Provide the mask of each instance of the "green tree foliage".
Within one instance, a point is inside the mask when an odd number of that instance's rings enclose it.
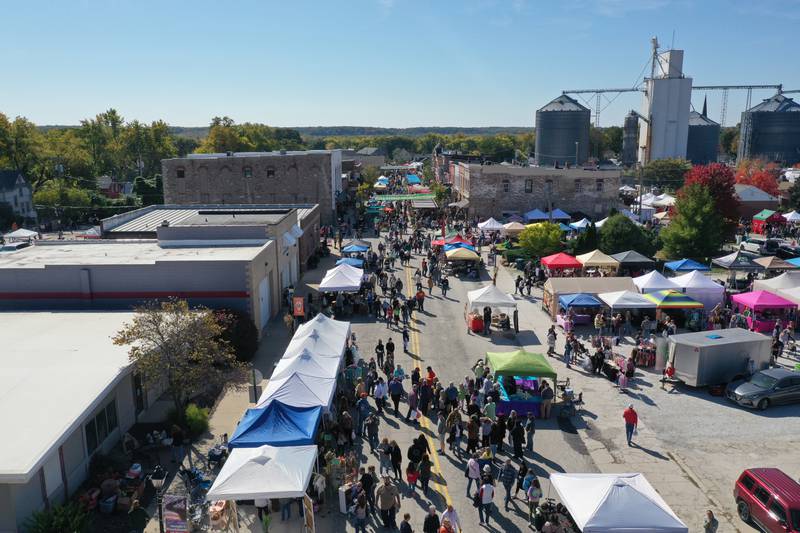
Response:
[[[450,193],[449,189],[440,183],[434,182],[431,186],[431,191],[434,195],[434,200],[438,206],[443,207],[447,204],[450,198]]]
[[[51,533],[58,532],[81,533],[88,531],[91,523],[91,517],[84,507],[77,502],[71,502],[64,505],[56,505],[46,510],[36,511],[25,521],[25,530],[31,533]]]
[[[157,174],[152,178],[147,178],[138,176],[134,179],[133,186],[133,191],[141,200],[142,206],[146,206],[163,203],[163,182],[161,174]]]
[[[542,257],[558,251],[561,247],[561,231],[558,225],[550,222],[543,222],[526,227],[519,235],[519,243],[526,253],[533,257]]]
[[[599,249],[608,255],[630,250],[634,250],[651,257],[656,251],[653,236],[649,231],[637,225],[627,217],[619,213],[610,215],[599,231]]]
[[[73,183],[63,178],[58,178],[45,182],[39,189],[34,192],[34,204],[38,205],[51,207],[64,206],[72,206],[85,207],[91,205],[92,201],[92,196],[90,192],[77,186]]]
[[[208,135],[202,141],[197,151],[203,153],[218,153],[230,151],[259,151],[292,150],[305,148],[303,141],[298,131],[287,128],[274,128],[263,124],[245,123],[237,125],[230,117],[214,117],[211,122]]]
[[[112,340],[117,345],[129,346],[130,361],[144,377],[146,385],[153,386],[163,383],[174,404],[176,412],[183,416],[190,399],[194,396],[210,388],[239,384],[244,377],[245,365],[238,361],[232,347],[223,340],[224,327],[210,310],[202,308],[191,309],[185,300],[170,300],[163,302],[152,302],[137,309],[132,322],[125,324]]]
[[[789,203],[792,208],[796,210],[800,210],[800,181],[796,181],[789,190],[790,198]]]
[[[599,243],[598,234],[596,226],[592,222],[586,229],[586,230],[578,234],[577,238],[572,241],[572,250],[573,254],[581,254],[593,251],[599,248]]]
[[[664,250],[669,258],[692,258],[703,260],[716,254],[723,244],[726,231],[726,221],[716,206],[709,188],[697,182],[684,187],[676,202],[675,208],[676,212],[670,223],[660,234],[664,244]]]
[[[684,176],[691,168],[691,163],[684,159],[658,159],[650,162],[643,167],[643,179],[646,184],[676,190],[680,188],[684,182]]]
[[[729,233],[735,229],[738,217],[738,208],[739,202],[736,196],[735,187],[735,179],[733,170],[726,165],[715,163],[705,165],[695,165],[685,176],[685,187],[694,184],[702,185],[708,189],[715,205],[716,211],[721,214],[726,223],[726,229]],[[678,193],[678,197],[682,193],[682,189]]]
[[[725,127],[720,129],[720,149],[721,153],[733,158],[737,156],[740,129],[738,125],[735,127]]]

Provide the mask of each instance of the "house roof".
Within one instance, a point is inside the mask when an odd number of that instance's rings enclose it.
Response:
[[[690,111],[688,122],[688,126],[719,126],[718,123],[710,119],[706,116],[702,114],[695,111]]]
[[[765,202],[776,201],[777,198],[754,186],[743,184],[735,184],[735,192],[741,202]]]
[[[543,112],[558,111],[588,111],[588,109],[582,105],[576,100],[564,94],[562,94],[554,99],[538,110]]]
[[[764,100],[759,104],[749,109],[748,112],[800,112],[800,104],[796,103],[793,99],[789,98],[782,94],[777,94]]]
[[[356,154],[360,155],[373,156],[384,155],[383,149],[378,147],[364,147],[356,152]]]
[[[19,171],[13,170],[0,170],[0,190],[10,190],[15,188],[15,184],[18,177],[22,175]]]

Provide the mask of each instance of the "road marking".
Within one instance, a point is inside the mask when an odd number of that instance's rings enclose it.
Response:
[[[409,330],[411,345],[415,358],[413,358],[415,368],[421,369],[420,361],[421,355],[418,332],[416,331],[418,327]],[[435,469],[441,479],[445,479],[442,471],[438,453],[438,440],[426,435],[431,450]],[[452,505],[453,503],[447,485],[432,481],[433,484],[437,491],[444,496],[446,505]],[[408,287],[413,296],[416,292],[416,286],[412,285],[412,278],[409,265],[406,269],[406,275]],[[430,419],[426,416],[420,416],[420,425],[427,430],[430,426]],[[413,319],[416,326],[417,321],[415,317]]]

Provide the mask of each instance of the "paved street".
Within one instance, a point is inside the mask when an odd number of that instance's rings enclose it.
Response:
[[[561,379],[570,378],[575,390],[584,392],[585,407],[570,423],[559,423],[555,415],[549,421],[538,420],[534,454],[524,458],[540,478],[545,497],[554,496],[546,477],[551,472],[642,472],[693,531],[700,530],[705,509],[713,509],[721,522],[720,531],[749,531],[737,518],[731,495],[733,482],[743,468],[754,466],[780,466],[789,473],[800,471],[800,458],[791,452],[790,440],[800,429],[796,406],[785,406],[761,414],[741,409],[699,390],[662,391],[658,383],[659,375],[640,369],[628,392],[620,393],[608,379],[588,375],[584,370],[566,369],[560,359],[550,359]],[[494,332],[491,338],[468,333],[464,317],[467,292],[491,282],[487,273],[481,281],[466,281],[453,278],[446,299],[437,287],[425,302],[425,311],[413,314],[409,353],[403,353],[400,332],[368,317],[355,317],[352,326],[364,357],[369,358],[378,339],[385,342],[391,337],[397,345],[395,360],[408,372],[411,368],[432,366],[444,384],[462,381],[475,361],[489,351],[503,351],[521,347],[533,351],[546,351],[540,344],[551,321],[540,308],[540,292],[528,297],[516,296],[520,313],[520,335],[510,339]],[[404,497],[400,514],[410,512],[415,531],[421,531],[426,508],[432,503],[441,511],[448,502],[454,505],[467,532],[478,530],[477,512],[466,497],[465,461],[436,451],[433,455],[434,471],[429,497]],[[419,430],[403,420],[407,407],[403,401],[400,419],[390,414],[381,417],[380,436],[396,440],[404,452],[421,430],[427,435],[432,449],[438,448],[435,432],[436,418],[422,420]],[[271,324],[253,364],[267,377],[290,339],[279,319]],[[229,391],[212,418],[212,432],[233,432],[240,411],[247,407],[246,391]],[[502,510],[502,486],[498,489],[496,510],[490,529],[521,531],[527,529],[526,505],[516,499],[508,512]],[[332,500],[317,517],[319,532],[353,530]],[[626,447],[621,412],[631,402],[640,413],[640,429],[633,448]],[[297,294],[312,290],[335,260],[334,256],[305,276]],[[512,294],[515,271],[500,267],[496,284],[503,290]],[[412,275],[421,258],[415,255],[410,266],[394,271],[399,278],[402,274],[406,294],[413,285]],[[301,531],[301,522],[297,518],[281,524],[277,515],[271,531]],[[363,441],[362,460],[377,467],[379,462]],[[563,336],[560,331],[557,352],[563,349]],[[247,516],[251,510],[242,506],[242,514]],[[257,530],[248,517],[243,522]],[[373,519],[370,528],[380,525]],[[209,443],[199,443],[200,450]],[[623,352],[632,346],[621,346]]]

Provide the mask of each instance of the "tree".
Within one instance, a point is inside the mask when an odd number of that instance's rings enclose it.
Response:
[[[586,230],[580,233],[577,238],[572,241],[572,252],[577,255],[593,251],[599,248],[597,229],[593,222],[586,229]]]
[[[721,153],[731,157],[736,157],[738,150],[738,142],[740,129],[738,125],[735,127],[727,127],[721,128],[720,135],[720,145]]]
[[[246,365],[238,361],[230,344],[222,338],[226,330],[211,310],[202,308],[190,309],[186,300],[173,300],[161,302],[151,302],[137,309],[132,322],[125,324],[112,340],[116,345],[129,346],[129,357],[131,362],[142,375],[146,385],[155,386],[164,383],[179,416],[183,417],[190,398],[210,388],[234,385],[241,382]]]
[[[781,167],[774,163],[769,163],[759,160],[744,160],[739,163],[735,176],[736,183],[750,185],[756,187],[769,194],[775,196],[779,195],[778,183],[781,173]]]
[[[662,188],[679,189],[684,183],[684,178],[686,174],[691,168],[691,163],[684,159],[659,159],[647,163],[643,168],[643,180],[648,184],[655,185]]]
[[[542,257],[553,253],[557,251],[561,248],[561,231],[558,225],[548,222],[543,222],[526,227],[519,235],[519,241],[520,245],[527,253],[533,257]]]
[[[17,117],[11,122],[6,116],[0,113],[0,164],[11,167],[27,176],[31,174],[34,167],[41,157],[41,137],[34,124],[23,117]]]
[[[437,182],[433,182],[431,186],[431,190],[434,195],[434,200],[438,206],[442,207],[446,204],[450,197],[450,190],[442,184]]]
[[[731,231],[735,226],[738,216],[738,201],[736,197],[734,176],[733,172],[728,166],[717,163],[694,166],[686,175],[685,186],[696,184],[706,187],[709,191],[717,211],[726,222],[727,230]]]
[[[789,203],[792,208],[796,210],[800,209],[800,180],[794,182],[794,183],[789,190],[790,200],[789,198]]]
[[[692,183],[684,187],[676,202],[675,209],[675,214],[670,223],[660,234],[667,256],[671,258],[692,258],[703,260],[716,254],[722,246],[727,230],[726,220],[715,204],[710,187],[699,183]]]
[[[655,253],[652,237],[642,228],[638,226],[626,216],[618,213],[610,216],[602,226],[600,230],[599,249],[607,254],[613,254],[629,250],[634,250],[645,255],[650,256]]]
[[[34,204],[51,207],[70,206],[86,207],[92,204],[92,194],[87,190],[79,187],[63,178],[57,178],[46,182],[33,194]]]

